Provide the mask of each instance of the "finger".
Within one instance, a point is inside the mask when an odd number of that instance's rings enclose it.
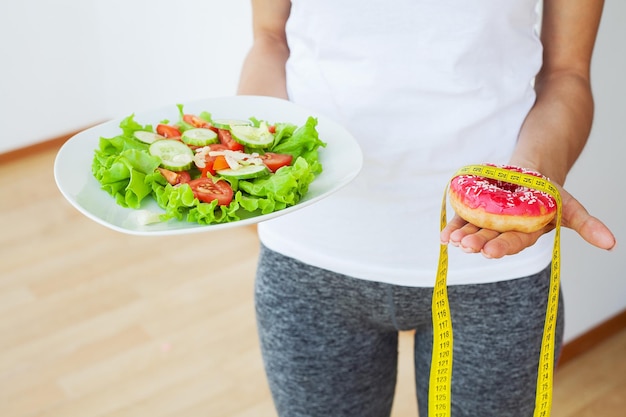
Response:
[[[450,242],[454,245],[463,247],[462,241],[468,236],[472,236],[481,230],[481,228],[470,223],[467,224],[451,233],[450,238]],[[467,250],[469,252],[476,252],[476,250]],[[472,248],[471,246],[467,248],[468,249]]]
[[[481,251],[484,256],[490,259],[496,259],[504,257],[504,256],[517,254],[526,248],[534,244],[547,229],[533,233],[511,232],[506,232],[486,242],[485,243]]]
[[[616,238],[607,226],[595,217],[590,215],[583,205],[567,192],[561,189],[563,204],[562,225],[575,231],[587,242],[597,247],[608,250],[612,249],[616,244]]]
[[[592,216],[590,216],[576,231],[589,243],[599,248],[609,250],[613,249],[616,244],[616,239],[608,227],[598,219]]]
[[[486,244],[501,235],[499,232],[488,229],[480,229],[470,224],[471,227],[464,228],[468,233],[460,239],[459,244],[460,248],[465,252],[470,253],[478,253],[482,251]]]
[[[447,244],[449,243],[458,244],[458,239],[454,242],[451,241],[451,235],[452,233],[468,224],[467,222],[457,215],[455,215],[446,225],[442,231],[441,230],[440,236],[441,244]]]

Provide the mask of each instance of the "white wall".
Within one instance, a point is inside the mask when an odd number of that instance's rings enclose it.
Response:
[[[240,66],[251,40],[249,0],[24,0],[1,2],[0,7],[0,120],[0,153],[80,129],[104,120],[153,107],[211,96],[234,95]],[[619,171],[626,148],[624,120],[626,113],[623,99],[626,95],[626,56],[623,41],[626,37],[626,3],[621,0],[607,0],[595,56],[593,78],[597,103],[597,116],[589,145],[568,180],[567,186],[589,209],[612,227],[619,238],[626,236],[626,223],[618,216],[625,212],[624,199],[614,193],[625,191]],[[566,339],[571,339],[626,308],[626,280],[622,277],[626,266],[623,244],[610,254],[593,248],[565,230],[563,241],[563,286],[566,296]]]
[[[75,130],[106,117],[106,104],[102,99],[102,81],[103,75],[99,48],[100,40],[96,29],[99,23],[92,1],[68,0],[61,1],[26,0],[22,1],[4,1],[0,3],[0,106],[0,125],[3,129],[0,139],[0,152],[12,149]]]
[[[0,138],[0,153],[67,133],[105,120],[158,106],[212,96],[231,95],[235,93],[240,66],[251,41],[250,9],[249,0],[24,0],[19,1],[3,1],[0,6],[0,124],[3,128]]]

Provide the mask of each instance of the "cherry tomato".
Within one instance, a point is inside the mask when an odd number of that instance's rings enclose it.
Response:
[[[202,148],[202,146],[198,146],[187,144],[185,142],[185,146],[186,144],[190,149],[195,151],[197,149]],[[174,138],[174,139],[179,140],[178,138]],[[184,142],[183,143],[181,138],[180,140],[183,144]]]
[[[282,154],[268,152],[260,156],[263,162],[271,172],[275,172],[281,167],[290,165],[293,159],[292,155],[288,154]]]
[[[174,126],[163,124],[158,124],[156,128],[156,132],[161,135],[167,138],[177,138],[181,136],[181,132]]]
[[[195,127],[196,128],[209,128],[217,132],[217,129],[214,127],[208,122],[195,115],[191,114],[187,114],[183,115],[183,121]]]
[[[219,180],[215,182],[210,178],[203,177],[203,178],[194,179],[188,183],[197,199],[203,202],[208,203],[217,200],[219,205],[229,205],[233,198],[233,191],[229,183],[224,180]]]
[[[171,185],[176,185],[180,184],[187,183],[191,180],[190,174],[186,171],[173,171],[163,168],[157,168],[160,172]]]
[[[208,144],[210,151],[220,151],[229,150],[229,149],[226,145],[219,143],[215,143],[213,144]]]
[[[236,151],[244,151],[244,146],[233,139],[230,131],[225,129],[218,129],[218,136],[220,143],[228,147],[229,150]]]

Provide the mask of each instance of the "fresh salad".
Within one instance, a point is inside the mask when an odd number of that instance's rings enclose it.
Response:
[[[272,123],[252,117],[246,120],[213,118],[211,113],[205,111],[198,114],[185,113],[183,105],[178,105],[178,121],[161,120],[155,127],[138,123],[133,113],[120,122],[121,134],[111,138],[101,137],[92,162],[92,172],[104,190],[114,197],[120,206],[141,210],[145,198],[153,198],[164,212],[150,213],[140,221],[144,224],[167,221],[173,219],[201,224],[213,224],[229,222],[277,211],[298,203],[307,192],[309,185],[323,171],[318,156],[319,148],[327,146],[319,137],[316,118],[310,116],[302,127],[291,123]]]

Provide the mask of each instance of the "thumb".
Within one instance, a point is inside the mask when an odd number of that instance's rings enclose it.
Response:
[[[590,215],[584,206],[565,190],[561,189],[561,194],[563,207],[562,220],[562,225],[571,229],[578,233],[585,241],[599,248],[609,250],[613,248],[616,244],[616,240],[613,234],[605,224],[597,218]]]

